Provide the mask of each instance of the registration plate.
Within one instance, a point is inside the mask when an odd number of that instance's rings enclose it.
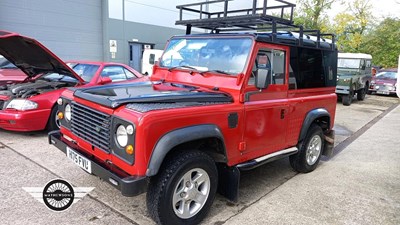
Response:
[[[89,173],[92,173],[91,166],[91,161],[81,155],[72,149],[68,147],[66,147],[67,157],[71,160],[77,165],[81,168]]]
[[[389,95],[389,92],[387,91],[377,91],[378,95],[379,94]]]

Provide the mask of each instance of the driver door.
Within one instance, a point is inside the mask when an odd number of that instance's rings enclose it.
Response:
[[[289,49],[282,46],[277,46],[259,43],[255,52],[252,58],[252,71],[247,83],[245,90],[245,131],[243,137],[246,144],[246,153],[250,153],[251,157],[257,157],[271,153],[285,148],[286,141],[287,117],[289,107],[287,98],[288,86],[288,73],[289,69],[285,62],[289,62]],[[270,84],[267,88],[259,90],[255,86],[255,79],[258,73],[266,73]]]

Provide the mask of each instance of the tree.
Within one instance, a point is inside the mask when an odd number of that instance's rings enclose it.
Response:
[[[400,53],[400,19],[394,18],[386,18],[374,29],[369,32],[365,36],[362,41],[360,49],[363,52],[371,54],[373,57],[373,64],[385,67],[387,68],[392,67],[396,67],[398,61],[398,57]]]
[[[329,21],[326,14],[326,11],[329,10],[334,2],[338,2],[340,0],[297,0],[298,10],[294,18],[294,23],[297,25],[302,25],[308,29],[318,29],[324,31],[328,29],[326,25],[329,24]]]
[[[332,31],[337,34],[337,38],[339,50],[346,52],[359,52],[363,37],[367,30],[373,20],[372,11],[372,7],[369,0],[354,0],[347,3],[347,11],[340,13],[334,18],[335,23],[332,27]],[[344,2],[341,4],[345,4]]]
[[[370,0],[354,0],[352,4],[350,2],[348,6],[351,12],[354,16],[358,24],[358,26],[356,32],[358,32],[361,36],[364,33],[369,23],[373,18],[372,13],[372,5],[370,4]]]

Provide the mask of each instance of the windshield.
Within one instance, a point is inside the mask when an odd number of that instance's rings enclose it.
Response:
[[[395,72],[380,72],[382,73],[378,73],[376,76],[376,78],[381,79],[396,79],[397,77],[397,73]]]
[[[360,65],[360,59],[351,59],[339,58],[338,61],[338,68],[344,68],[359,69]]]
[[[48,73],[43,75],[38,79],[40,80],[53,81],[51,82],[56,81],[71,82],[75,83],[79,81],[77,79],[70,76],[57,73]]]
[[[3,57],[1,55],[0,60],[0,69],[16,69],[17,67],[13,64]]]
[[[218,71],[233,75],[243,72],[251,48],[252,42],[252,38],[174,38],[169,43],[160,61],[160,66],[170,68],[175,67],[192,68],[201,71]]]
[[[99,65],[89,64],[78,64],[68,63],[68,66],[72,67],[73,69],[84,81],[89,82],[90,82],[93,77],[99,68]]]

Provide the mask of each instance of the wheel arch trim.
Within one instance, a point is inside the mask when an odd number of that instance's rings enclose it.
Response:
[[[226,156],[226,149],[223,135],[220,129],[216,125],[212,124],[204,124],[202,125],[198,125],[181,128],[167,133],[160,138],[153,149],[147,168],[146,172],[146,176],[153,176],[157,174],[165,158],[170,151],[175,147],[182,144],[192,141],[198,140],[206,138],[216,138],[221,141],[224,153]]]
[[[299,136],[299,142],[303,140],[305,137],[307,133],[307,132],[311,125],[316,119],[324,117],[328,117],[329,119],[328,123],[328,127],[330,127],[331,119],[330,113],[324,108],[316,108],[318,109],[314,109],[308,112],[303,122],[301,130]]]

